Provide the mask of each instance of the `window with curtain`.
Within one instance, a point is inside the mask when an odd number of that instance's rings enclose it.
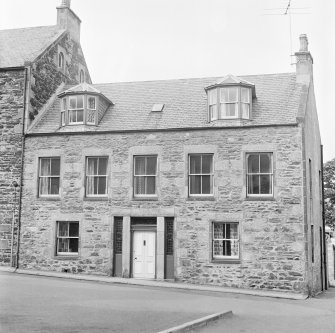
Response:
[[[39,158],[39,196],[59,196],[60,180],[60,158],[56,157],[49,158]]]
[[[70,96],[69,99],[68,114],[69,112],[69,124],[82,124],[84,120],[84,97],[83,95],[80,95],[76,96]]]
[[[247,196],[273,196],[273,153],[251,153],[247,155]]]
[[[103,196],[107,195],[107,173],[108,157],[87,157],[86,162],[86,196]]]
[[[209,195],[213,195],[213,154],[190,154],[189,157],[189,196]]]
[[[213,229],[212,246],[213,254],[212,252],[213,259],[239,259],[239,236],[238,223],[233,223],[213,222]]]
[[[134,196],[150,196],[156,195],[156,188],[157,166],[157,156],[134,156]]]
[[[57,221],[57,234],[56,251],[57,255],[78,255],[79,241],[79,222],[69,222]]]

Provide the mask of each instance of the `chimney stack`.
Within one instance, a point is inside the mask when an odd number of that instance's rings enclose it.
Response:
[[[296,78],[298,83],[309,83],[312,78],[313,74],[313,59],[311,54],[308,50],[308,42],[307,35],[302,33],[299,37],[300,43],[300,47],[299,51],[295,53],[296,59]]]
[[[80,27],[81,21],[77,15],[72,11],[70,7],[71,5],[71,0],[62,0],[61,4],[57,9],[57,25],[64,29],[68,30],[69,31],[71,36],[75,41],[79,43],[80,41]]]

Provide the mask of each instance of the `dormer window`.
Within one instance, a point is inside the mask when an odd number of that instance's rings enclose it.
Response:
[[[250,119],[252,104],[252,94],[254,91],[254,85],[248,82],[229,75],[215,84],[207,88],[209,121],[229,119]]]
[[[84,98],[83,94],[78,96],[70,96],[69,99],[69,124],[83,124],[84,120]]]
[[[109,99],[93,86],[84,82],[73,87],[59,94],[60,112],[60,125],[61,127],[69,125],[98,125],[109,106],[113,104]]]

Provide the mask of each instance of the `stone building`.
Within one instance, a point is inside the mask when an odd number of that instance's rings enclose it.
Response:
[[[320,292],[326,285],[324,233],[322,215],[322,162],[321,143],[313,87],[313,61],[305,34],[301,35],[295,73],[256,75],[237,77],[230,75],[209,78],[102,84],[92,84],[83,60],[83,81],[77,75],[57,83],[33,120],[27,121],[35,105],[21,105],[19,110],[25,117],[24,147],[20,223],[19,267],[24,269],[45,270],[151,279],[172,279],[183,282],[251,289],[260,289],[312,294]],[[58,10],[69,18],[58,22],[80,22],[65,2]],[[50,57],[49,62],[53,64],[56,58]],[[71,36],[73,24],[68,24]]]
[[[80,19],[70,8],[69,1],[62,1],[62,5],[57,8],[57,25],[51,26],[4,30],[0,31],[0,185],[0,265],[15,264],[16,259],[19,212],[21,205],[21,175],[23,166],[22,156],[25,145],[25,138],[24,133],[38,120],[44,109],[52,103],[56,96],[57,91],[62,88],[64,84],[76,84],[82,81],[91,82],[80,44]]]

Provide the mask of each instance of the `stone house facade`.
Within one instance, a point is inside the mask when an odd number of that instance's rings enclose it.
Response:
[[[56,97],[56,93],[65,84],[76,84],[82,80],[91,81],[80,44],[80,20],[74,12],[70,9],[68,1],[64,1],[57,9],[57,25],[53,26],[6,30],[0,31],[0,127],[1,131],[0,144],[0,265],[16,265],[17,240],[19,219],[19,213],[21,206],[21,177],[23,166],[22,156],[25,144],[25,133],[39,118],[44,109],[50,105]]]
[[[322,216],[322,162],[321,143],[313,89],[312,60],[305,34],[301,34],[296,73],[223,77],[179,80],[97,84],[92,85],[86,72],[84,82],[77,84],[69,81],[59,84],[52,95],[25,129],[20,219],[20,241],[18,267],[25,269],[42,270],[165,280],[250,289],[282,291],[314,295],[326,287],[324,226]]]

